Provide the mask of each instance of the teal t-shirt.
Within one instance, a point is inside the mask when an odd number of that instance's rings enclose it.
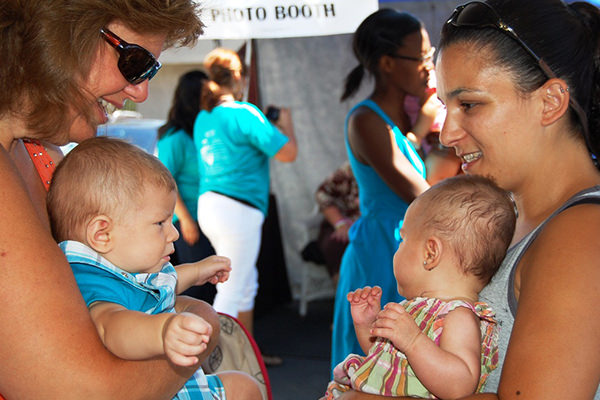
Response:
[[[199,113],[194,124],[194,140],[199,156],[200,186],[200,194],[213,191],[245,201],[255,206],[266,215],[268,206],[269,186],[269,159],[273,156],[290,140],[272,124],[255,105],[244,102],[228,102],[219,105],[209,112],[204,110]]]
[[[199,194],[199,174],[197,154],[193,139],[183,130],[171,130],[164,135],[158,142],[157,146],[158,150],[158,157],[171,173],[176,181],[179,193],[186,207],[195,220],[197,217],[197,205]],[[177,215],[175,215],[172,221],[178,221]]]

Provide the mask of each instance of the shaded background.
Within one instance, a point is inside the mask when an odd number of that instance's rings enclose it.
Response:
[[[339,101],[345,77],[356,64],[351,48],[352,34],[330,36],[253,40],[248,42],[240,40],[202,40],[192,49],[168,50],[162,56],[163,68],[151,82],[149,100],[135,107],[145,118],[164,119],[168,111],[175,86],[180,75],[192,69],[199,68],[204,55],[218,45],[236,50],[246,45],[251,47],[250,52],[255,58],[258,98],[256,104],[264,110],[270,104],[291,108],[299,150],[297,161],[289,164],[272,162],[271,189],[275,199],[276,221],[267,221],[264,248],[270,255],[263,256],[261,271],[262,289],[259,295],[282,303],[290,294],[286,288],[277,288],[288,280],[292,298],[299,298],[302,268],[309,268],[310,288],[332,296],[333,288],[325,269],[303,262],[299,252],[309,240],[314,238],[317,218],[314,197],[314,193],[320,182],[347,159],[343,136],[344,119],[350,108],[368,94],[372,83],[369,79],[364,81],[360,92],[353,98],[343,103]],[[420,18],[425,24],[435,47],[442,24],[461,1],[453,0],[439,1],[423,0],[419,1],[380,1],[380,8],[387,7],[410,12]],[[260,296],[257,300],[257,313],[266,305]],[[277,242],[277,230],[281,233],[282,251]]]

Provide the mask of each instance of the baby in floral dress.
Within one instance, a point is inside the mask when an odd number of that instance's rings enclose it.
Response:
[[[478,301],[478,294],[490,280],[500,265],[512,238],[516,219],[513,203],[508,194],[486,178],[465,175],[443,180],[418,197],[409,207],[401,230],[402,240],[394,257],[393,266],[399,293],[407,299],[401,303],[389,303],[381,310],[381,290],[378,286],[358,289],[347,295],[358,339],[367,356],[351,354],[333,370],[334,379],[328,386],[324,399],[332,399],[351,389],[356,391],[387,396],[414,396],[422,398],[459,398],[482,390],[488,375],[497,365],[497,328],[493,313],[487,304]]]

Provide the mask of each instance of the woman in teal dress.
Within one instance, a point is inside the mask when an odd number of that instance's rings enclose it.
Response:
[[[365,19],[354,34],[353,51],[360,64],[348,74],[342,101],[355,94],[366,71],[374,77],[375,86],[371,96],[351,109],[345,123],[345,139],[349,160],[358,183],[361,217],[350,229],[350,242],[343,256],[335,302],[331,363],[332,369],[350,353],[362,353],[356,338],[346,294],[360,287],[377,285],[383,288],[382,304],[403,299],[397,292],[392,265],[393,255],[399,244],[398,230],[409,203],[428,188],[424,163],[413,146],[405,136],[412,132],[416,137],[425,137],[434,119],[437,108],[431,105],[436,99],[427,88],[433,68],[433,49],[422,23],[412,15],[389,9],[381,9]],[[405,95],[420,96],[422,106],[415,124],[411,124],[404,107]]]
[[[166,123],[158,129],[159,140],[157,145],[158,157],[171,173],[176,181],[178,189],[178,195],[173,221],[181,236],[174,242],[175,252],[171,257],[171,262],[175,265],[183,263],[194,262],[215,254],[213,247],[208,239],[201,230],[197,221],[197,205],[199,193],[199,182],[200,178],[197,155],[193,139],[193,127],[195,119],[200,109],[200,96],[203,84],[208,78],[207,74],[200,70],[192,70],[182,75],[179,79]],[[213,284],[206,284],[201,286],[194,286],[186,290],[184,294],[212,303],[216,292]]]

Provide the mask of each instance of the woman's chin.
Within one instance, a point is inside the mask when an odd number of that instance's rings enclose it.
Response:
[[[69,134],[68,141],[71,142],[79,143],[87,139],[92,138],[96,136],[96,128],[91,124],[87,123],[85,124],[80,124],[74,125],[71,129]]]

